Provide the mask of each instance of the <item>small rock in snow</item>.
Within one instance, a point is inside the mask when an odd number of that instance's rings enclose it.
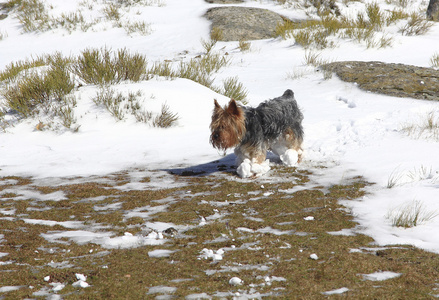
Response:
[[[229,281],[229,284],[234,286],[241,285],[243,282],[240,278],[236,277],[232,277]]]
[[[318,256],[315,254],[311,254],[310,257],[310,259],[317,260],[318,260]]]
[[[78,273],[76,273],[75,276],[77,280],[87,281],[85,280],[87,280],[85,275]]]
[[[51,283],[52,287],[53,286],[52,290],[55,292],[57,292],[61,290],[65,287],[65,284],[59,283]]]
[[[90,287],[88,286],[90,285],[86,282],[82,280],[78,280],[78,281],[72,284],[72,285],[76,287],[78,286],[82,288]]]
[[[325,292],[321,293],[324,295],[330,295],[341,294],[346,292],[350,290],[349,289],[345,287],[338,289]]]

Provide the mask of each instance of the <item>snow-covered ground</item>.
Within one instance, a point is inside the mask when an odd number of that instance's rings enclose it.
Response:
[[[304,159],[299,168],[309,169],[321,184],[341,183],[346,178],[359,175],[376,184],[368,188],[369,194],[361,199],[342,202],[352,210],[360,225],[357,230],[373,237],[379,245],[408,244],[439,253],[439,215],[439,178],[439,137],[409,136],[400,129],[408,124],[422,124],[430,112],[439,117],[439,103],[405,98],[397,98],[369,93],[361,90],[354,84],[342,82],[336,76],[325,80],[322,74],[304,63],[306,51],[292,40],[269,39],[259,41],[251,41],[251,51],[241,52],[237,42],[219,42],[213,50],[223,54],[227,53],[232,63],[215,75],[215,83],[221,84],[224,78],[237,76],[249,92],[247,99],[250,105],[256,105],[261,101],[279,96],[287,89],[292,89],[304,115]],[[163,102],[179,115],[178,125],[169,129],[159,129],[135,122],[133,117],[119,122],[102,108],[95,105],[92,100],[98,89],[94,86],[84,86],[74,92],[78,102],[75,112],[80,127],[78,132],[64,131],[36,131],[37,119],[17,122],[0,134],[0,176],[30,176],[42,179],[78,176],[103,175],[132,168],[166,169],[178,166],[194,166],[221,159],[221,155],[209,144],[209,126],[214,98],[224,105],[229,99],[189,80],[156,78],[138,83],[126,82],[112,87],[119,92],[141,91],[145,108],[159,110]],[[187,60],[203,53],[201,39],[208,40],[210,24],[203,16],[207,9],[214,6],[202,0],[163,0],[149,1],[151,5],[134,7],[125,10],[122,20],[141,20],[151,24],[151,34],[143,35],[136,33],[129,34],[122,28],[113,27],[111,22],[102,20],[86,32],[76,30],[70,33],[60,28],[41,33],[23,33],[21,26],[13,14],[0,22],[0,70],[12,62],[58,51],[66,55],[77,55],[86,48],[123,48],[146,55],[149,62],[168,60]],[[430,67],[430,58],[439,51],[439,24],[435,24],[424,36],[404,36],[399,33],[397,25],[385,29],[387,34],[393,38],[392,46],[382,49],[372,48],[347,40],[338,40],[336,47],[318,51],[321,58],[330,61],[354,60],[402,63],[425,67]],[[103,5],[102,0],[88,6],[94,9],[79,5],[80,1],[47,0],[53,15],[81,10],[91,17],[100,17]],[[391,216],[416,205],[421,208],[425,221],[412,228],[404,229],[391,225]],[[291,18],[305,18],[305,10],[290,6],[275,5],[273,1],[250,1],[241,5],[268,8]],[[358,9],[364,9],[364,5],[356,2],[343,7],[342,12],[354,15]],[[410,2],[409,7],[426,10],[428,3],[424,0]],[[383,9],[389,6],[388,1],[381,1]],[[270,171],[262,177],[270,178]]]

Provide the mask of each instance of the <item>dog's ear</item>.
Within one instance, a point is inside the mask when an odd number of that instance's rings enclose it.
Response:
[[[231,99],[229,103],[227,109],[227,111],[230,115],[239,116],[243,113],[242,112],[240,108],[239,108],[235,100],[233,99]]]
[[[222,108],[219,104],[215,98],[214,100],[214,107],[215,105],[214,109],[216,111],[217,110],[221,110]]]

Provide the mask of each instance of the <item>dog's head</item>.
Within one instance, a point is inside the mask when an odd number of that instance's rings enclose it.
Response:
[[[218,104],[217,100],[214,100],[214,109],[210,126],[211,131],[210,142],[215,148],[223,150],[233,147],[239,144],[246,131],[245,128],[245,114],[243,109],[239,106],[237,104],[235,100],[231,99],[228,105],[223,108]]]

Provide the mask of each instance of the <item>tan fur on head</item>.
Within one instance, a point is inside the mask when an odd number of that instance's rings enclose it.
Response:
[[[219,105],[216,99],[214,101],[214,109],[212,117],[212,121],[210,127],[212,133],[210,139],[211,144],[218,149],[226,150],[239,144],[246,131],[245,126],[245,115],[243,109],[237,105],[235,100],[231,99],[228,105],[223,108]]]

